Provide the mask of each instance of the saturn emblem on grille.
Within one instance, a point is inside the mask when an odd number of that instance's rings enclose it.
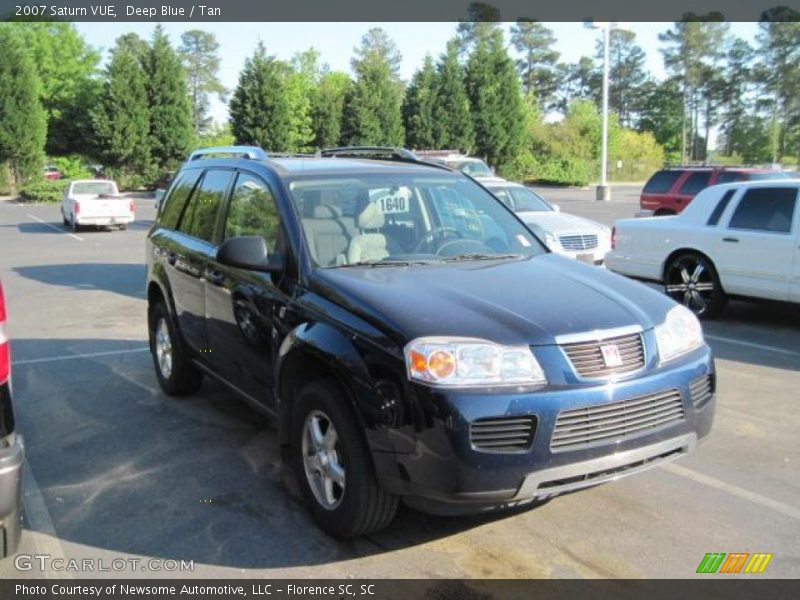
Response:
[[[613,344],[601,345],[600,348],[606,367],[617,367],[623,365],[623,360],[617,345]]]

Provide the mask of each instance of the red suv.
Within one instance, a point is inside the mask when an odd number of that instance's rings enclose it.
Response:
[[[640,206],[644,214],[659,216],[679,214],[698,192],[712,185],[752,180],[782,179],[791,177],[785,172],[771,170],[740,167],[673,167],[656,172],[645,185],[640,198]]]

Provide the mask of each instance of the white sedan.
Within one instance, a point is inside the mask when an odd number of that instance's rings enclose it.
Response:
[[[606,255],[611,247],[611,231],[608,227],[582,217],[560,212],[558,205],[552,205],[528,188],[522,185],[502,180],[493,181],[481,180],[480,182],[493,194],[518,214],[521,220],[527,224],[548,247],[552,252],[591,264],[602,265]]]
[[[607,269],[629,276],[663,283],[668,295],[690,308],[699,316],[710,317],[719,313],[729,296],[795,302],[800,302],[800,213],[797,206],[800,180],[754,181],[714,186],[700,192],[680,215],[669,217],[643,218],[618,221],[615,230],[615,244],[606,261]]]
[[[121,229],[125,229],[135,219],[135,204],[132,199],[120,196],[116,183],[109,180],[79,180],[71,182],[65,191],[61,206],[62,217],[64,225],[70,226],[75,232],[84,226],[117,226]]]

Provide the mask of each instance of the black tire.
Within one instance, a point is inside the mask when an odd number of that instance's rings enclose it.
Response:
[[[670,209],[659,209],[654,212],[654,216],[673,216],[677,214],[672,210]]]
[[[119,230],[122,231],[126,231],[128,227],[127,228],[127,224],[123,224],[119,225]]]
[[[73,219],[71,223],[71,228],[74,233],[80,232],[81,228],[81,227],[77,222],[76,217],[73,217]]]
[[[198,390],[202,382],[203,372],[193,365],[184,347],[164,302],[160,301],[151,310],[149,316],[149,329],[150,349],[157,378],[161,387],[166,394],[172,396],[184,396],[193,394]],[[162,360],[163,354],[159,354],[159,335],[162,331],[169,336],[169,369]]]
[[[65,226],[69,226],[70,224],[63,211],[63,207],[61,211],[62,213],[62,224]]]
[[[684,305],[691,310],[700,318],[712,318],[720,314],[727,303],[727,297],[722,287],[716,270],[712,262],[706,257],[700,254],[692,252],[686,252],[672,258],[666,268],[665,273],[665,292],[674,300]]]
[[[291,422],[291,460],[299,486],[312,516],[319,527],[332,536],[345,539],[367,534],[384,528],[393,520],[400,498],[386,493],[379,487],[366,443],[358,425],[337,382],[332,377],[311,382],[302,387],[295,400]],[[332,507],[324,505],[317,497],[311,486],[304,462],[304,438],[308,419],[320,415],[326,416],[333,425],[337,434],[335,445],[331,451],[336,457],[337,464],[342,467],[344,485],[340,490],[338,505]]]

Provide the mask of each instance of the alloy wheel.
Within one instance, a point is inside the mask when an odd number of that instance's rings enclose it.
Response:
[[[165,318],[159,319],[156,327],[155,346],[157,360],[160,372],[165,379],[169,379],[172,373],[173,357],[172,344],[168,326]]]
[[[327,510],[334,510],[340,505],[343,499],[345,490],[345,469],[338,450],[339,438],[337,431],[330,417],[322,411],[313,410],[306,418],[302,432],[302,457],[305,474],[311,490],[318,503]]]
[[[704,314],[712,303],[715,290],[714,276],[709,267],[698,257],[682,257],[671,265],[667,275],[667,280],[665,288],[668,295],[676,301],[681,303],[698,315]]]

